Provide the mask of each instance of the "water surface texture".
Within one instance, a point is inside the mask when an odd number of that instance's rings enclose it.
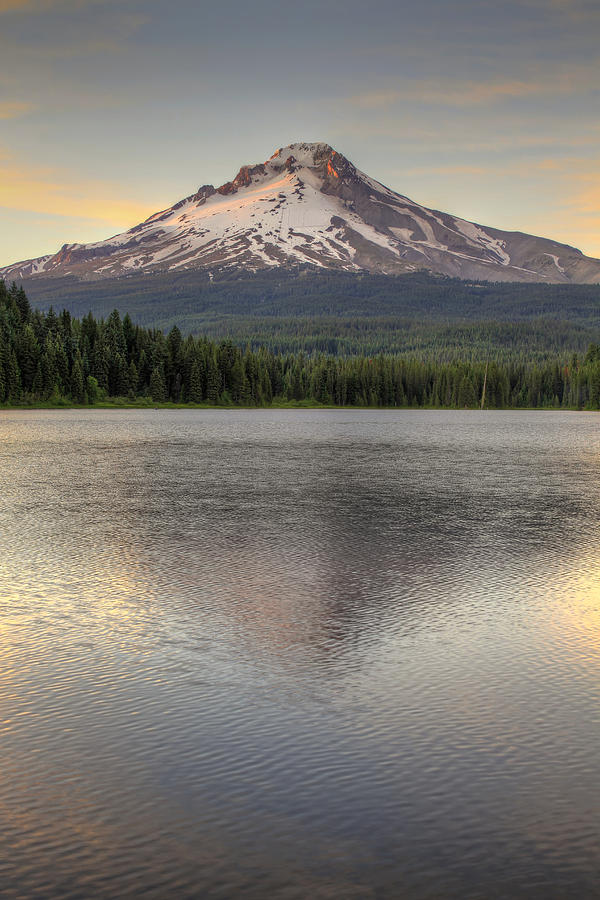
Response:
[[[600,417],[594,414],[346,411],[94,411],[0,412],[0,893],[3,898],[192,897],[225,898],[564,898],[600,896]]]

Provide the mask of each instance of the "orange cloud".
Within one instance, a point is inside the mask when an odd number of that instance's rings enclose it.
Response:
[[[572,182],[576,187],[576,191],[574,197],[574,201],[581,213],[595,215],[600,221],[600,176],[599,161],[596,164],[587,170],[580,170],[571,177]]]
[[[0,13],[9,12],[19,10],[24,8],[29,5],[29,0],[0,0]]]
[[[91,181],[82,182],[68,181],[59,172],[46,168],[26,168],[18,166],[10,159],[0,154],[0,206],[11,209],[46,214],[91,219],[107,223],[107,231],[130,227],[145,218],[154,211],[152,207],[123,195],[123,185]]]
[[[544,92],[546,88],[545,84],[515,80],[498,82],[457,82],[450,84],[427,82],[420,82],[405,86],[397,90],[372,91],[362,92],[349,98],[349,103],[360,108],[370,109],[381,108],[394,105],[403,101],[417,101],[421,103],[461,106],[479,105],[501,99],[530,96]]]
[[[458,175],[481,176],[486,176],[492,173],[497,173],[497,168],[488,167],[479,165],[459,164],[450,164],[439,166],[423,166],[400,170],[393,174],[410,176],[431,175]]]
[[[31,104],[19,102],[12,102],[0,102],[0,120],[5,120],[15,118],[29,113],[34,108]]]
[[[556,225],[549,236],[555,239],[577,247],[585,254],[600,259],[600,167],[598,161],[589,158],[573,157],[564,157],[555,159],[550,158],[531,164],[551,180],[554,199],[551,210],[545,214],[544,219],[530,219],[532,226],[543,233],[548,231],[550,221],[555,221]]]
[[[537,162],[537,168],[543,171],[553,171],[551,172],[561,171],[563,167],[563,161],[556,159],[550,158],[548,159],[544,159]]]
[[[571,156],[551,157],[534,162],[532,166],[541,171],[554,173],[555,183],[562,185],[561,193],[566,197],[564,206],[585,213],[590,213],[600,217],[600,160],[589,156]]]
[[[543,89],[542,85],[525,81],[513,80],[512,81],[490,82],[467,82],[454,85],[426,86],[418,93],[418,99],[423,102],[447,104],[459,106],[477,105],[503,99],[530,96],[540,93]]]
[[[531,179],[537,176],[546,179],[548,173],[555,173],[561,181],[568,181],[571,185],[582,182],[589,186],[596,183],[600,186],[600,168],[587,169],[591,160],[578,157],[559,157],[540,159],[531,158],[507,163],[501,165],[494,162],[487,165],[462,163],[438,165],[434,164],[399,170],[393,173],[412,176],[429,175],[461,175],[491,177],[511,177]],[[597,209],[600,213],[600,203]]]
[[[59,7],[81,9],[91,5],[97,5],[101,3],[112,3],[116,6],[116,0],[0,0],[0,14],[10,12],[18,12],[22,11],[31,12],[40,12]]]

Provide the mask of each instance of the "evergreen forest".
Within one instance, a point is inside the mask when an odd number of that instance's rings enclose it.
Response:
[[[537,361],[518,359],[451,359],[420,358],[412,354],[334,355],[318,352],[280,352],[268,347],[241,346],[230,339],[212,340],[205,336],[184,335],[176,324],[165,334],[161,329],[142,327],[114,309],[105,319],[97,319],[90,313],[78,320],[65,309],[59,314],[33,309],[23,288],[0,281],[0,404],[8,406],[122,403],[143,404],[176,403],[232,406],[317,405],[384,407],[476,408],[482,404],[487,408],[553,408],[600,409],[600,346],[591,342],[583,352]]]
[[[71,277],[31,277],[24,285],[33,307],[47,311],[51,305],[81,319],[91,309],[96,317],[107,318],[115,307],[130,314],[135,323],[168,333],[175,324],[183,334],[203,335],[217,341],[230,338],[237,346],[268,349],[277,354],[323,354],[346,356],[408,355],[439,361],[540,362],[584,354],[590,343],[600,342],[600,285],[469,282],[423,272],[397,276],[318,271],[300,267],[295,271],[284,270],[207,272],[203,271],[136,273],[122,277],[83,281]]]

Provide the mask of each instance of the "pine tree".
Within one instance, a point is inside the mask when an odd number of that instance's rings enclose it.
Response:
[[[462,377],[459,388],[457,404],[459,408],[474,408],[477,404],[477,399],[474,385],[472,380],[466,374]]]
[[[40,348],[32,325],[29,323],[22,329],[18,343],[17,357],[20,371],[23,390],[26,392],[31,392],[33,388],[33,382],[40,355]]]
[[[166,398],[166,390],[164,378],[162,370],[157,367],[155,367],[152,372],[150,382],[150,396],[154,402],[164,402]]]
[[[110,394],[114,396],[126,396],[129,390],[129,386],[128,369],[124,357],[121,353],[117,353],[111,362],[111,387]]]
[[[13,403],[18,403],[21,398],[21,381],[17,358],[14,350],[10,350],[5,369],[5,387],[6,399]]]
[[[196,356],[192,364],[190,379],[189,396],[189,401],[193,403],[200,403],[203,401],[202,382],[202,376],[200,362]]]
[[[76,403],[83,403],[85,398],[83,371],[81,356],[78,354],[73,364],[73,368],[71,374],[71,386],[70,390],[72,398]]]
[[[42,395],[44,399],[49,399],[54,393],[58,393],[58,373],[56,363],[56,355],[54,342],[50,336],[47,339],[41,358],[42,390]]]
[[[7,398],[6,378],[5,371],[5,351],[1,339],[1,333],[0,336],[0,403],[4,403]]]
[[[32,394],[37,399],[44,399],[44,379],[41,361],[38,361],[32,385]]]
[[[221,390],[221,382],[220,373],[217,364],[215,353],[211,352],[207,361],[207,401],[213,405],[217,405]]]
[[[241,403],[244,395],[244,385],[245,373],[241,357],[237,356],[232,366],[230,373],[230,391],[233,403]]]
[[[111,313],[106,323],[105,330],[106,341],[110,352],[110,356],[114,357],[118,355],[125,357],[127,353],[127,349],[123,327],[118,310],[114,309]]]
[[[15,297],[16,304],[20,315],[21,321],[24,325],[30,321],[32,314],[32,310],[28,299],[23,288],[17,290]]]
[[[130,398],[133,399],[137,396],[138,384],[138,371],[135,364],[133,360],[132,360],[129,366],[127,379],[128,383],[128,390]]]

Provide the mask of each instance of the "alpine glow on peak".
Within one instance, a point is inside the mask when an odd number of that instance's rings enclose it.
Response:
[[[137,272],[238,269],[253,271],[267,267],[295,267],[306,264],[317,268],[395,274],[423,269],[460,278],[494,281],[569,282],[591,283],[600,282],[600,260],[589,258],[573,247],[519,232],[506,232],[472,223],[440,211],[428,209],[367,176],[327,143],[292,143],[275,151],[264,163],[243,166],[232,180],[220,186],[203,185],[196,192],[123,233],[103,241],[87,244],[65,244],[57,253],[0,268],[0,276],[8,280],[68,275],[89,280],[132,274]]]

